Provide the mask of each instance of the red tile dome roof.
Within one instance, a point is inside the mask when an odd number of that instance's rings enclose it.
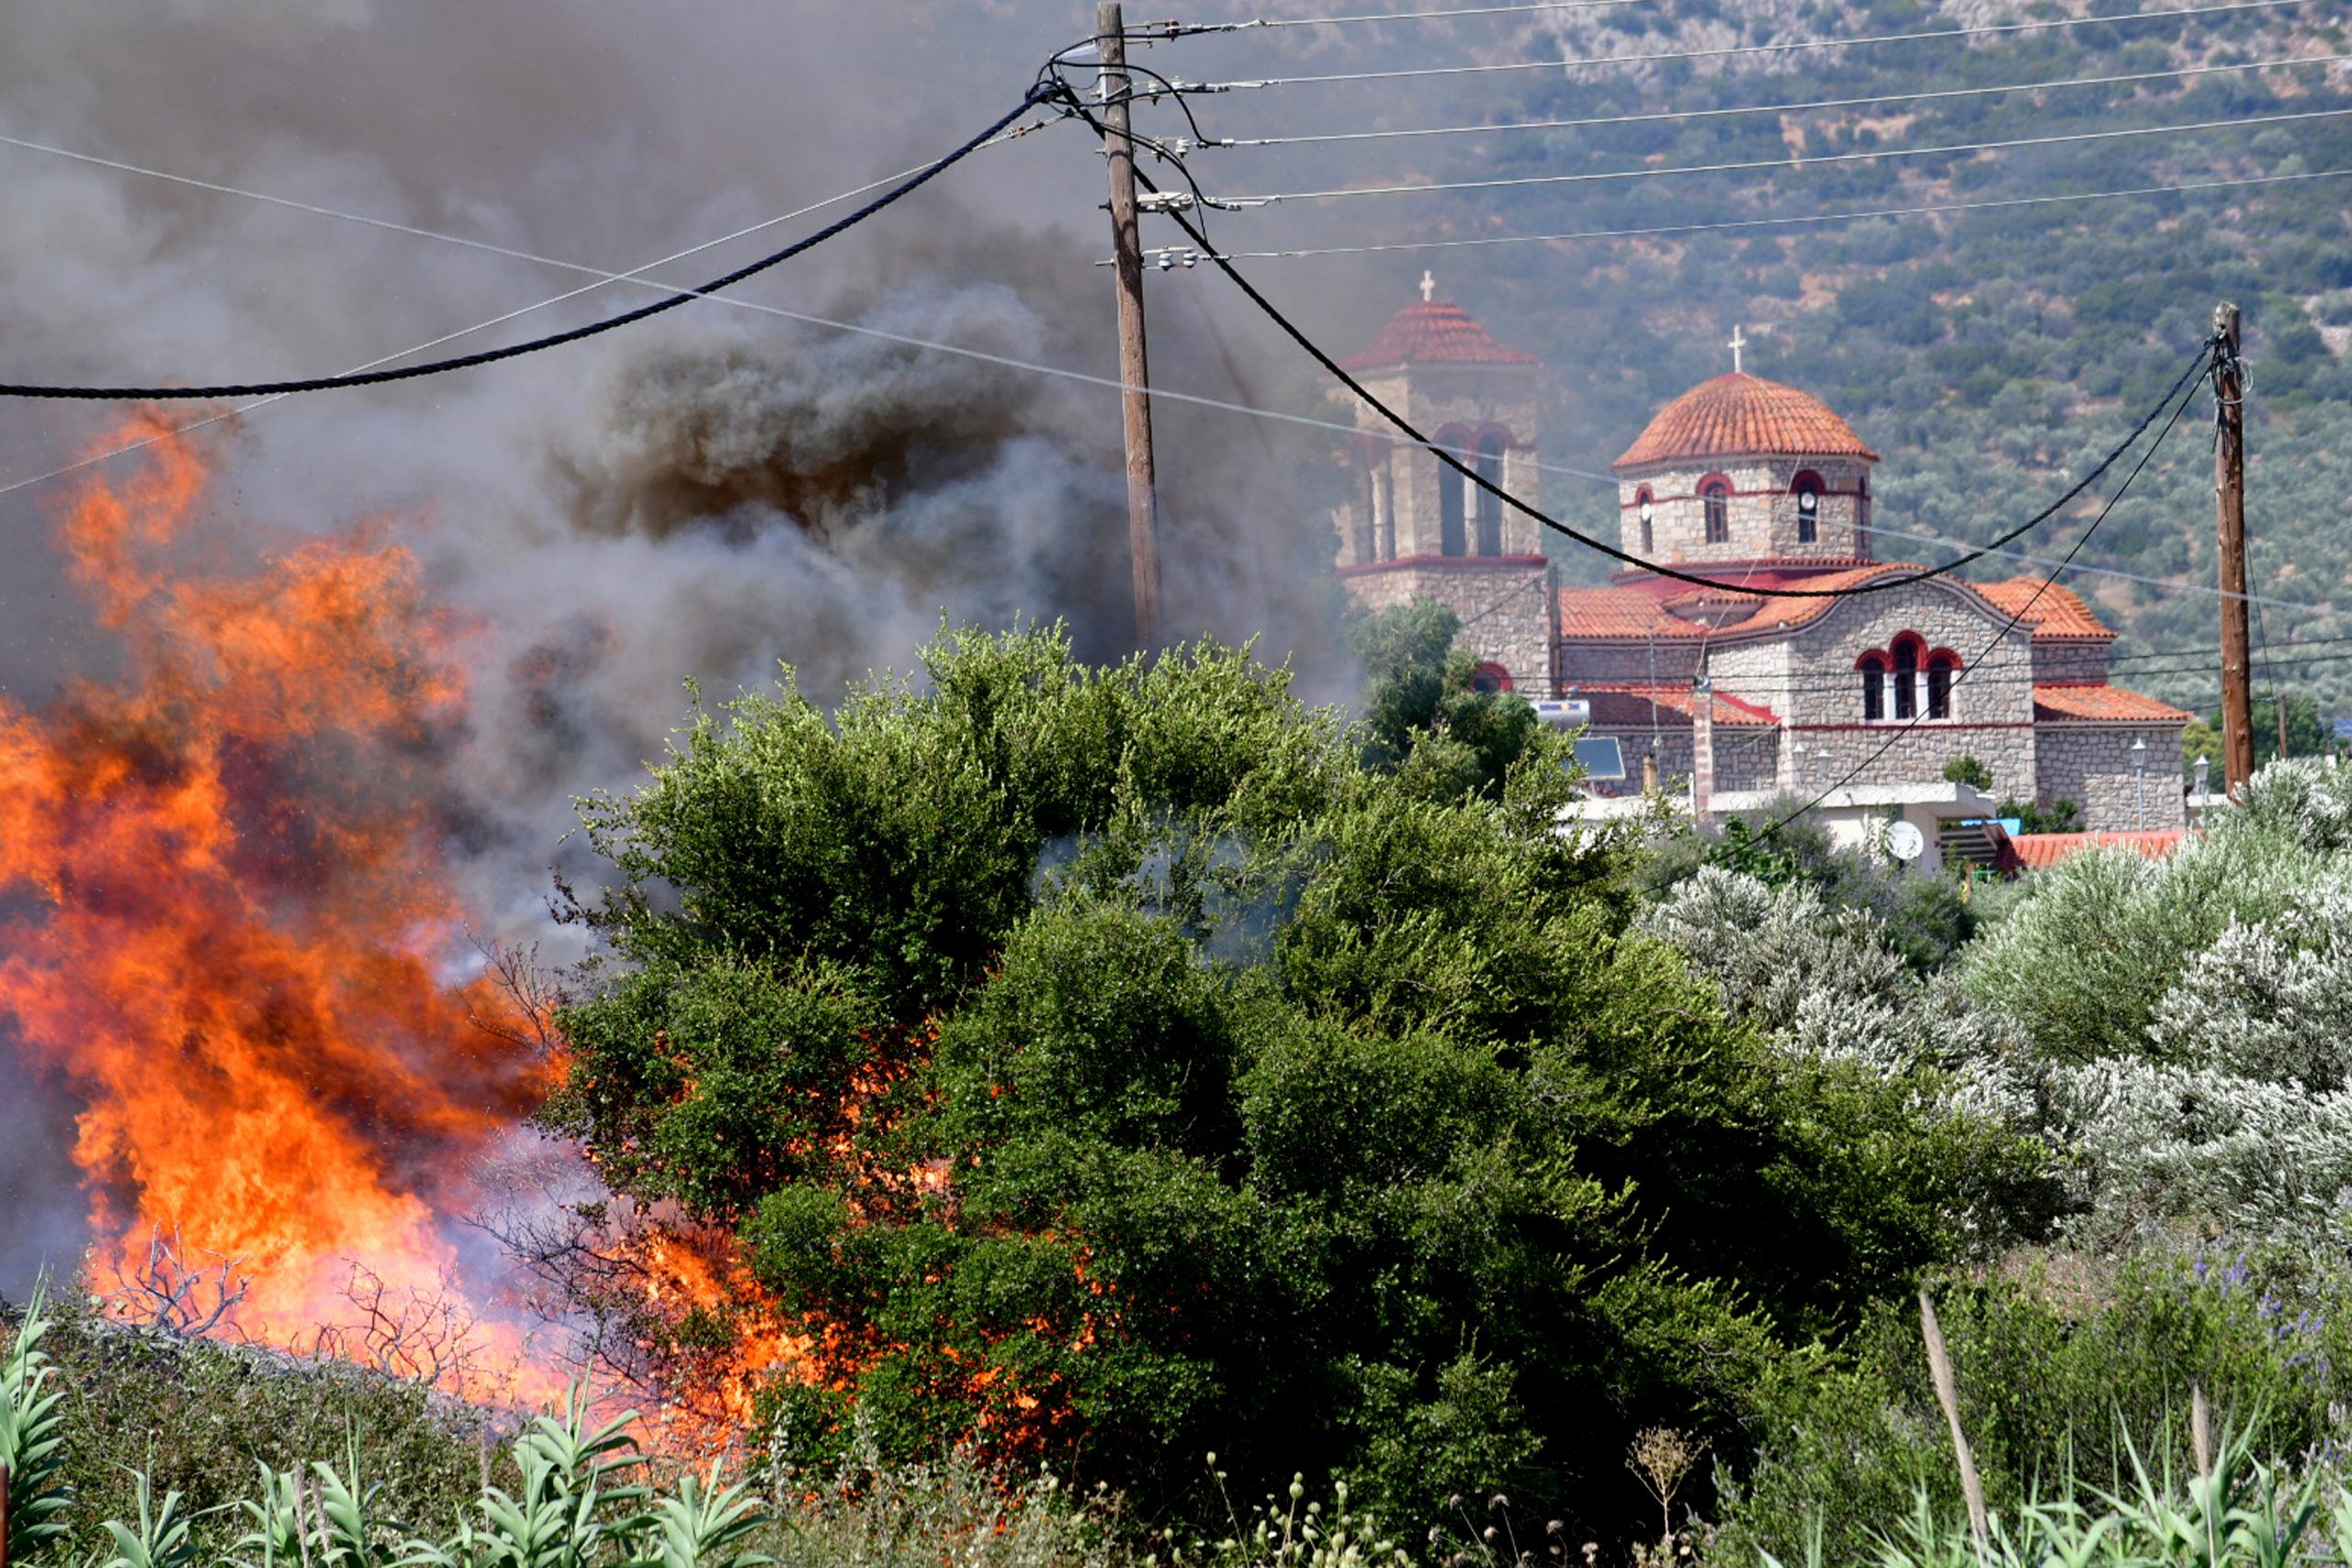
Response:
[[[1366,350],[1340,363],[1351,373],[1426,363],[1506,366],[1540,366],[1539,357],[1504,346],[1462,308],[1449,301],[1430,299],[1411,304],[1396,314]]]
[[[1707,380],[1666,405],[1612,467],[1619,469],[1690,459],[1758,456],[1846,457],[1875,461],[1877,457],[1840,417],[1817,399],[1802,390],[1753,375],[1736,372]]]

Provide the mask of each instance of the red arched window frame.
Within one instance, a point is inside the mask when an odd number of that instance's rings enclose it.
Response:
[[[1926,658],[1926,704],[1928,716],[1932,719],[1947,719],[1951,717],[1951,690],[1962,665],[1960,657],[1951,649],[1939,648],[1930,651]]]
[[[1639,527],[1639,553],[1645,558],[1653,557],[1655,549],[1653,525],[1656,498],[1651,487],[1645,485],[1637,489],[1634,498],[1634,510]]]
[[[1893,670],[1893,716],[1898,720],[1910,720],[1918,716],[1918,675],[1926,652],[1924,639],[1913,633],[1905,632],[1894,639],[1889,649]]]
[[[1790,486],[1796,514],[1796,538],[1799,543],[1815,543],[1818,538],[1821,502],[1827,490],[1819,473],[1807,469],[1794,475]]]
[[[1486,660],[1476,665],[1471,675],[1471,687],[1476,691],[1490,693],[1509,693],[1514,689],[1512,680],[1508,671],[1499,663]]]
[[[1732,487],[1727,478],[1720,474],[1710,474],[1700,481],[1697,491],[1702,503],[1705,542],[1711,544],[1724,543],[1730,540],[1728,505],[1732,493]]]
[[[1886,655],[1874,651],[1861,655],[1856,665],[1861,678],[1862,716],[1865,722],[1880,721],[1885,717],[1885,683],[1888,667]]]

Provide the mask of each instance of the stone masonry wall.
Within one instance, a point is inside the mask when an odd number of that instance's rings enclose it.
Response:
[[[1653,493],[1650,558],[1673,563],[1756,559],[1759,558],[1869,558],[1869,541],[1858,536],[1868,526],[1867,465],[1851,458],[1774,458],[1730,459],[1718,468],[1670,465],[1630,470],[1621,476],[1621,546],[1633,554],[1644,554],[1637,498],[1645,488]],[[1732,492],[1727,505],[1728,539],[1708,544],[1699,485],[1713,474],[1728,479]],[[1825,482],[1814,542],[1799,542],[1797,503],[1791,487],[1799,472],[1814,471]]]
[[[2079,642],[2036,639],[2032,650],[2035,681],[2040,683],[2103,683],[2109,680],[2111,645],[2103,640]]]
[[[1989,641],[2007,621],[1973,592],[1939,578],[1835,603],[1815,619],[1781,636],[1742,636],[1749,627],[1731,627],[1719,634],[1708,660],[1719,690],[1762,705],[1798,728],[1863,723],[1862,689],[1857,663],[1865,651],[1890,651],[1897,637],[1913,633],[1931,650],[1949,649],[1962,660],[1961,672],[1951,687],[1950,720],[1922,720],[1921,729],[1971,724],[2028,724],[2032,720],[2031,657],[2028,632],[2008,630],[1996,646]],[[1778,612],[1769,604],[1749,625],[1770,622]],[[1920,706],[1926,702],[1924,671],[1917,682]],[[1895,723],[1891,690],[1884,722]]]
[[[1638,683],[1686,688],[1695,671],[1699,645],[1696,638],[1658,638],[1654,643],[1600,644],[1579,641],[1563,646],[1562,679],[1570,683]]]
[[[2037,782],[2029,633],[2012,630],[1987,654],[1988,642],[2006,622],[1973,592],[1939,579],[1838,602],[1815,619],[1779,636],[1740,637],[1741,627],[1726,628],[1708,654],[1717,692],[1765,706],[1781,719],[1787,732],[1779,758],[1780,782],[1789,787],[1824,787],[1867,761],[1854,784],[1936,782],[1950,761],[1973,755],[1994,773],[1996,790],[2030,798]],[[1951,691],[1949,719],[1895,719],[1891,673],[1882,721],[1864,721],[1859,659],[1867,651],[1888,651],[1903,634],[1917,635],[1928,650],[1950,649],[1963,661]],[[1917,677],[1917,705],[1927,707],[1925,671]],[[1769,604],[1755,619],[1774,618],[1778,612]]]
[[[1425,596],[1451,607],[1464,624],[1460,641],[1477,659],[1499,663],[1510,675],[1513,690],[1532,700],[1553,696],[1552,652],[1555,643],[1550,567],[1541,560],[1500,560],[1461,558],[1454,561],[1380,567],[1349,571],[1343,580],[1355,604],[1377,611]]]
[[[2084,829],[2094,831],[2170,830],[2185,827],[2182,776],[2179,769],[2181,726],[2044,722],[2038,739],[2041,798],[2047,803],[2063,798],[2075,800],[2082,809]],[[2144,773],[2134,773],[2132,745],[2144,739]]]
[[[1432,439],[1450,425],[1477,430],[1498,425],[1510,434],[1501,484],[1508,491],[1541,510],[1533,367],[1419,365],[1363,378],[1367,389]],[[1442,554],[1440,482],[1462,483],[1460,477],[1426,450],[1381,439],[1368,460],[1386,476],[1386,520],[1396,558]],[[1505,555],[1541,553],[1541,525],[1496,502],[1500,511],[1501,547]],[[1386,420],[1342,391],[1334,395],[1353,407],[1358,426],[1385,436],[1395,432]],[[1341,529],[1351,547],[1343,552],[1342,564],[1357,564],[1374,557],[1355,554],[1356,541],[1375,538],[1367,520],[1364,526]]]

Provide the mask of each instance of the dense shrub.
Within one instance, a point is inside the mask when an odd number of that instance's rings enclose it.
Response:
[[[2224,1258],[2138,1259],[2119,1269],[1946,1281],[1936,1292],[1962,1414],[1991,1508],[2015,1526],[2028,1502],[2103,1510],[2104,1495],[2132,1495],[2140,1462],[2163,1485],[2177,1486],[2191,1472],[2191,1384],[2208,1394],[2218,1427],[2236,1429],[2254,1450],[2298,1460],[2347,1435],[2341,1404],[2352,1391],[2352,1300],[2341,1287],[2297,1301],[2290,1275],[2267,1280],[2261,1264]],[[1871,1560],[1924,1494],[1932,1517],[1963,1519],[1956,1465],[1922,1347],[1917,1306],[1898,1301],[1877,1307],[1838,1366],[1782,1368],[1759,1416],[1775,1436],[1762,1462],[1730,1487],[1714,1555],[1724,1562],[1753,1562],[1760,1550],[1791,1563],[1805,1559],[1817,1529],[1826,1562]]]
[[[1698,1424],[1731,1449],[1769,1371],[1969,1240],[1967,1214],[2018,1145],[1852,1061],[1781,1053],[1721,1013],[1712,986],[1627,922],[1634,897],[1616,842],[1555,830],[1568,789],[1558,742],[1535,737],[1489,795],[1424,742],[1369,767],[1364,735],[1294,704],[1281,676],[1218,648],[1091,671],[1050,634],[959,637],[932,652],[925,689],[883,683],[855,693],[831,721],[792,690],[700,716],[640,793],[592,805],[588,830],[620,874],[609,895],[574,907],[606,948],[599,988],[565,1015],[573,1057],[548,1123],[583,1142],[621,1192],[732,1232],[753,1281],[734,1308],[812,1339],[818,1379],[778,1378],[767,1398],[799,1454],[822,1461],[863,1422],[886,1459],[918,1461],[964,1440],[1001,1464],[1046,1460],[1132,1490],[1138,1508],[1214,1514],[1200,1455],[1216,1449],[1242,1496],[1337,1470],[1400,1524],[1494,1485],[1609,1533],[1639,1517],[1623,1445],[1644,1424]]]

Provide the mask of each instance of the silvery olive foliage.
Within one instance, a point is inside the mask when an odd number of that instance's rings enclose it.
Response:
[[[1830,907],[1804,883],[1777,886],[1717,868],[1703,868],[1643,917],[1643,924],[1721,987],[1726,1008],[1798,1055],[1860,1061],[1888,1078],[1913,1077],[1953,1105],[2039,1134],[2073,1173],[2072,1241],[2112,1247],[2157,1233],[2196,1230],[2343,1250],[2352,1237],[2352,771],[2292,761],[2262,771],[2244,801],[2167,860],[2095,850],[2033,876],[2015,910],[1972,942],[1950,972],[1922,980],[1906,970],[1868,913]]]
[[[1708,865],[1641,916],[1642,929],[1679,949],[1694,970],[1719,985],[1727,1012],[1756,1025],[1785,1051],[1811,1059],[1857,1062],[1886,1079],[1914,1079],[1922,1093],[1948,1109],[2023,1127],[2036,1123],[2038,1101],[2033,1080],[2017,1058],[2015,1024],[1975,1007],[1951,977],[1917,976],[1889,944],[1883,924],[1867,910],[1832,907],[1807,883],[1773,886],[1743,874]]]
[[[2292,761],[2264,769],[2234,808],[2167,860],[2094,850],[2032,876],[2015,910],[1972,942],[1950,971],[1921,980],[1902,964],[1870,914],[1829,906],[1804,883],[1778,886],[1718,868],[1703,868],[1643,916],[1643,925],[1721,987],[1726,1008],[1798,1056],[1860,1062],[1886,1078],[1917,1080],[1924,1097],[2039,1134],[2070,1174],[2066,1240],[2110,1250],[2154,1235],[2199,1232],[2345,1253],[2352,1240],[2352,771]]]

